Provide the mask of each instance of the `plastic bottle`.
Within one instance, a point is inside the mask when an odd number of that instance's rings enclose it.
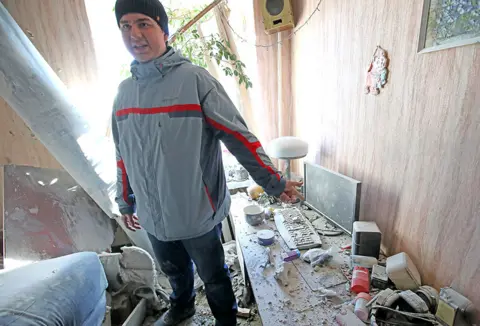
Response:
[[[369,293],[370,287],[370,282],[369,273],[368,269],[363,267],[357,266],[355,266],[352,274],[351,291],[355,293],[363,293],[361,292]]]
[[[354,312],[357,317],[361,320],[365,322],[368,320],[369,314],[369,310],[366,305],[371,300],[371,296],[367,293],[359,293],[356,298],[355,301],[355,305]]]

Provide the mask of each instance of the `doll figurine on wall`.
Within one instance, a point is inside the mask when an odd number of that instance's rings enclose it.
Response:
[[[386,51],[379,46],[378,45],[374,54],[367,73],[367,77],[365,91],[366,94],[371,94],[375,95],[379,94],[381,88],[385,85],[387,81],[388,71],[387,67],[388,65],[388,60]]]

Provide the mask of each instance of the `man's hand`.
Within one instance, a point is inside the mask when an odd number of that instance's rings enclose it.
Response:
[[[136,215],[132,214],[125,214],[122,216],[125,225],[129,230],[134,231],[141,229],[141,227],[139,223],[138,222],[138,218]]]
[[[302,201],[304,199],[303,195],[297,190],[297,187],[303,186],[303,182],[288,181],[287,180],[286,185],[284,192],[280,195],[280,199],[282,202],[291,203],[295,202],[299,197]]]

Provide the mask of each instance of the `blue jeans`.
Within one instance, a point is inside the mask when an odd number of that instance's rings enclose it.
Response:
[[[191,239],[167,242],[161,241],[148,233],[156,257],[162,270],[168,278],[173,290],[170,299],[172,308],[184,309],[195,304],[194,275],[193,263],[195,263],[199,275],[205,285],[207,300],[218,325],[225,326],[236,325],[236,318],[237,306],[228,269],[225,263],[224,251],[220,240],[221,224],[202,236]]]

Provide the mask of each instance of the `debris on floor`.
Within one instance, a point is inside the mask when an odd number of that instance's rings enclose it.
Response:
[[[158,274],[154,261],[148,252],[140,248],[133,246],[121,247],[122,253],[103,253],[98,255],[104,269],[108,282],[107,296],[111,302],[108,306],[110,313],[112,325],[122,325],[127,319],[142,298],[146,299],[150,309],[159,311],[163,309],[167,306],[168,294],[161,287],[158,283]]]
[[[279,283],[280,284],[286,287],[287,285],[288,287],[289,280],[289,276],[290,270],[286,269],[285,268],[284,264],[282,264],[276,268],[275,272],[274,277]]]
[[[245,308],[241,308],[239,307],[238,309],[237,316],[243,318],[249,318],[251,315],[252,310],[250,309]]]
[[[238,161],[231,153],[228,152],[223,156],[224,160],[224,166],[227,183],[230,182],[239,182],[248,180],[250,176],[248,172]]]
[[[340,326],[363,326],[365,325],[354,313],[349,310],[345,309],[340,312],[336,317],[337,324]]]
[[[236,242],[234,241],[230,241],[224,244],[223,244],[225,256],[225,262],[229,269],[233,268],[239,270],[240,266],[239,268],[237,253]]]
[[[231,241],[223,244],[225,255],[225,262],[229,269],[232,282],[232,285],[239,308],[237,315],[238,318],[237,325],[242,326],[261,326],[262,324],[260,317],[259,318],[257,307],[255,303],[247,304],[244,300],[246,289],[238,260],[235,241]],[[202,286],[197,290],[196,301],[196,315],[178,326],[215,326],[215,319],[211,313],[203,286]],[[152,326],[166,309],[166,307],[161,311],[147,317],[144,321],[143,326]]]

